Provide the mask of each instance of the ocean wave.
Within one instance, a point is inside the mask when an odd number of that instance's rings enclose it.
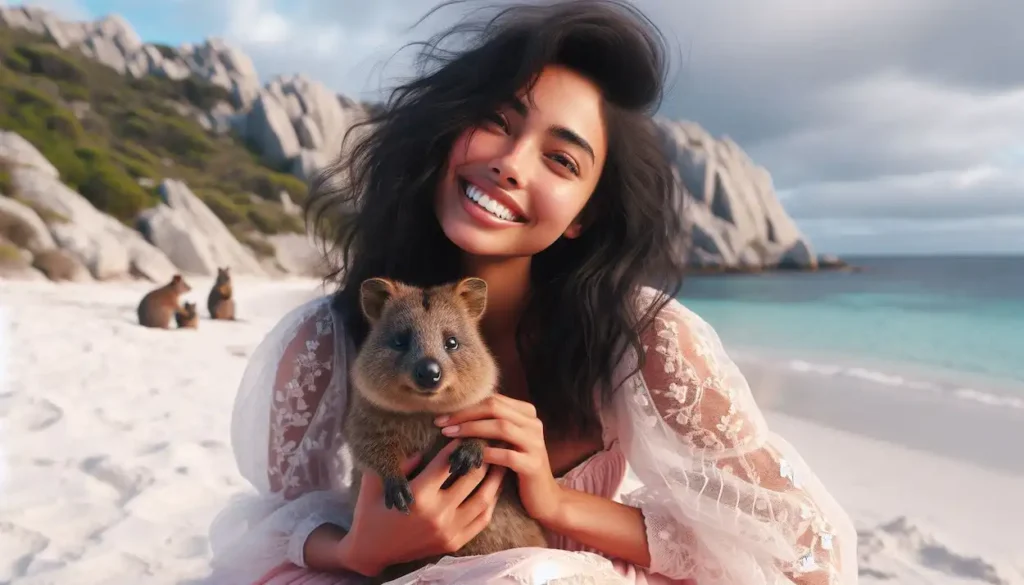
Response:
[[[935,382],[912,378],[905,375],[864,368],[864,367],[812,362],[800,359],[792,359],[787,362],[787,368],[793,372],[834,377],[846,377],[859,379],[879,385],[940,394],[975,403],[994,407],[1024,410],[1024,397],[999,394],[993,392],[952,385],[945,385]]]

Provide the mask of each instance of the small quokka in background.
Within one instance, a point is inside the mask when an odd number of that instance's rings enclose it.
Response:
[[[232,286],[229,268],[218,268],[218,273],[214,284],[208,296],[208,309],[212,319],[229,320],[235,320],[235,306],[232,294]]]
[[[191,287],[186,283],[180,274],[175,274],[169,283],[146,294],[140,302],[137,311],[138,318],[140,325],[147,327],[169,329],[172,320],[180,309],[179,299],[181,295],[191,291]]]
[[[185,302],[183,306],[175,313],[175,317],[178,328],[184,328],[197,329],[198,327],[199,317],[196,304],[192,302]]]
[[[357,473],[370,470],[383,479],[386,506],[407,512],[413,497],[408,479],[401,473],[400,462],[416,453],[423,453],[421,469],[450,441],[433,422],[438,415],[456,411],[480,401],[497,391],[498,366],[479,333],[479,321],[486,309],[487,285],[481,278],[466,278],[456,283],[423,289],[376,277],[361,283],[361,306],[371,328],[354,361],[351,376],[353,389],[343,431],[353,453]],[[528,516],[519,498],[516,476],[511,472],[506,475],[490,524],[453,556],[479,555],[520,547],[547,547],[542,527]],[[484,439],[465,438],[449,458],[452,476],[458,477],[483,464]],[[441,556],[388,567],[374,582],[386,582],[440,560]]]

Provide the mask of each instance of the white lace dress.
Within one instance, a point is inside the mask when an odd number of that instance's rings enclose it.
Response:
[[[526,549],[466,560],[448,558],[401,581],[441,583],[633,583],[692,579],[700,585],[849,584],[857,583],[856,534],[849,518],[791,446],[769,430],[744,377],[725,352],[713,328],[675,300],[659,314],[655,325],[643,337],[647,360],[642,371],[632,374],[638,359],[631,351],[615,369],[625,383],[601,412],[607,454],[618,454],[638,482],[615,481],[615,498],[643,510],[652,562],[649,568],[629,567],[586,550]],[[326,296],[295,309],[278,324],[255,351],[243,377],[233,414],[232,443],[239,470],[254,488],[232,501],[213,523],[210,534],[214,558],[210,583],[250,585],[285,567],[303,573],[303,541],[321,523],[351,526],[351,455],[338,433],[346,399],[348,359],[354,350]],[[640,300],[646,303],[653,291],[645,290]],[[316,583],[348,582],[340,577]]]

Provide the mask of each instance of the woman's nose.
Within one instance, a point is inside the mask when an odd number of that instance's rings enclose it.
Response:
[[[527,182],[526,174],[528,170],[529,153],[530,147],[529,141],[518,139],[507,144],[507,149],[491,161],[490,170],[496,182],[501,186],[508,189],[515,189],[524,188]]]
[[[509,170],[506,170],[499,166],[495,165],[491,167],[491,171],[496,177],[496,182],[503,187],[513,188],[517,188],[520,186],[520,182],[516,175],[516,173]]]

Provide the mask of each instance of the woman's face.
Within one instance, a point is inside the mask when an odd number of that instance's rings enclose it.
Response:
[[[602,100],[598,87],[568,68],[551,66],[543,70],[532,90],[532,100],[520,95],[520,101],[501,108],[482,124],[466,131],[455,141],[435,199],[435,212],[447,237],[469,255],[491,257],[514,257],[531,256],[545,249],[562,236],[573,238],[579,235],[578,215],[591,196],[599,180],[607,151],[606,132],[602,112]]]

